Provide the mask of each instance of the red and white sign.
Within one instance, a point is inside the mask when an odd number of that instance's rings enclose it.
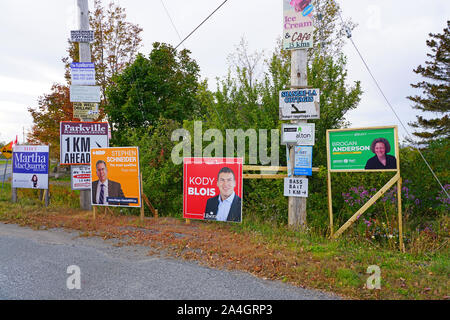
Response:
[[[243,158],[184,158],[183,171],[183,217],[187,219],[195,219],[224,221],[241,222],[242,213],[243,179]]]
[[[91,189],[91,170],[90,166],[86,165],[82,166],[71,166],[71,180],[72,190],[86,190]]]

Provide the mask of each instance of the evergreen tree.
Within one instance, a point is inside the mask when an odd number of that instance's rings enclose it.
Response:
[[[450,123],[449,119],[450,103],[450,26],[450,21],[447,21],[447,26],[442,34],[428,34],[432,38],[426,42],[428,47],[431,48],[431,53],[426,55],[431,59],[425,62],[425,66],[419,65],[414,71],[430,81],[422,81],[416,84],[410,84],[414,88],[422,89],[422,96],[409,96],[407,98],[415,103],[413,107],[423,112],[431,112],[438,115],[434,118],[428,119],[421,115],[417,116],[417,122],[409,123],[412,127],[424,129],[413,133],[416,137],[420,138],[419,144],[427,144],[433,140],[443,138],[448,138],[450,134]]]

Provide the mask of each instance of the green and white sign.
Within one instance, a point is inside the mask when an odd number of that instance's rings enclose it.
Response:
[[[387,170],[397,170],[399,167],[398,142],[397,126],[390,127],[380,127],[353,129],[331,130],[327,130],[328,167],[330,171],[363,171],[370,170],[374,171]]]

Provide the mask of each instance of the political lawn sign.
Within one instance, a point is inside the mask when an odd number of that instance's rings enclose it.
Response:
[[[368,171],[372,170],[395,171],[399,168],[399,154],[397,126],[389,127],[377,127],[367,128],[349,129],[327,130],[328,167],[330,171]],[[381,147],[381,156],[386,158],[386,164],[382,165],[377,159],[378,157],[375,151],[375,147]]]
[[[12,187],[15,188],[44,189],[48,189],[49,154],[49,146],[18,145],[13,146],[13,166]]]
[[[194,219],[221,221],[242,222],[243,170],[243,158],[184,158],[183,165],[183,217],[187,219]]]
[[[284,178],[284,196],[289,197],[308,197],[308,179],[306,178],[302,178],[291,177],[287,178]]]
[[[88,165],[91,161],[91,154],[90,152],[92,148],[104,148],[109,146],[108,133],[108,123],[98,122],[60,122],[60,165]]]
[[[312,18],[315,10],[311,0],[283,0],[283,50],[307,49],[313,47],[313,37],[314,27]]]
[[[95,74],[95,64],[90,62],[75,62],[70,64],[71,76],[71,84],[77,86],[92,85],[93,87],[96,83]]]
[[[71,85],[70,88],[70,102],[82,102],[99,103],[101,100],[100,86],[81,86]]]
[[[297,89],[295,90],[288,90],[280,91],[279,96],[279,112],[280,120],[297,120],[320,119],[320,89]]]
[[[286,144],[293,144],[306,146],[315,144],[315,123],[293,124],[288,124],[282,123],[282,129],[281,144],[285,145]]]
[[[71,186],[72,190],[86,190],[91,189],[91,169],[89,165],[76,166],[74,165],[75,166],[71,166]]]
[[[141,207],[141,192],[139,162],[139,152],[138,147],[113,147],[109,148],[93,148],[91,151],[91,161],[90,168],[92,173],[90,182],[91,184],[91,201],[92,205],[101,206],[111,206],[115,207],[120,206],[137,207]]]

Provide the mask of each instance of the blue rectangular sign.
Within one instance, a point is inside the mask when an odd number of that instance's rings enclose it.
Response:
[[[70,64],[70,68],[75,69],[81,68],[82,69],[95,69],[95,64],[91,62],[75,62]]]
[[[295,146],[295,158],[294,175],[297,176],[311,176],[312,174],[312,159],[313,147],[311,146]]]
[[[14,188],[25,188],[48,189],[49,154],[49,146],[36,146],[16,145],[13,149],[13,178],[12,180]]]

